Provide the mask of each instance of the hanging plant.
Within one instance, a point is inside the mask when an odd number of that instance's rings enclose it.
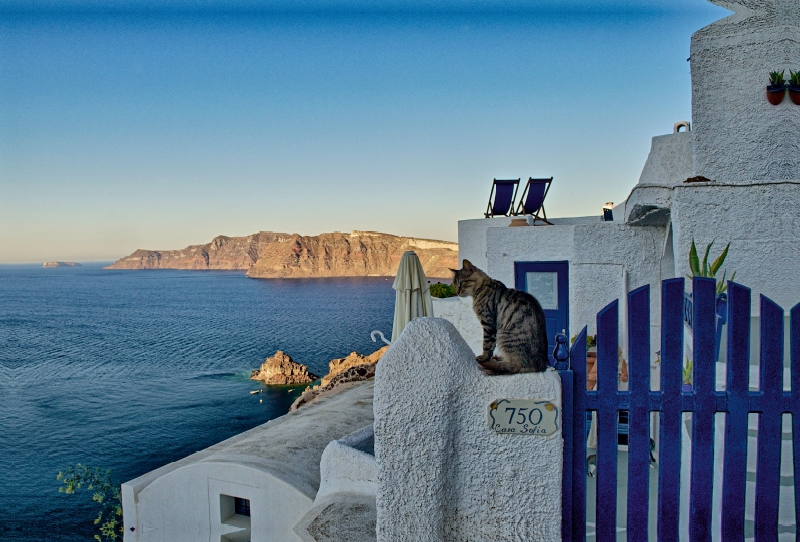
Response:
[[[789,89],[789,94],[790,98],[795,105],[800,105],[800,70],[796,72],[790,70]]]
[[[775,71],[770,73],[770,84],[766,89],[766,95],[769,102],[773,105],[777,105],[781,103],[785,97],[786,91],[785,70],[779,72]]]

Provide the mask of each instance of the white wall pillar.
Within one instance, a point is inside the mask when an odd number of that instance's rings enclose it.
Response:
[[[553,369],[543,373],[488,377],[479,372],[474,353],[449,321],[436,318],[420,318],[411,322],[378,364],[375,385],[375,449],[378,469],[377,516],[378,541],[421,541],[494,540],[557,541],[561,539],[561,490],[563,442],[560,429],[549,437],[495,433],[487,420],[491,403],[505,398],[548,400],[561,411],[560,377]]]

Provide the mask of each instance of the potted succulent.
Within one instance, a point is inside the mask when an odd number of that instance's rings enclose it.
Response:
[[[770,84],[766,89],[766,95],[769,102],[773,105],[779,105],[783,100],[786,93],[786,84],[784,76],[785,70],[779,72],[775,71],[770,73]]]
[[[800,106],[800,70],[796,72],[790,70],[789,89],[789,95],[793,103]]]

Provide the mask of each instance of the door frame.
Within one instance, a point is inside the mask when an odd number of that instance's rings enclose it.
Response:
[[[515,288],[525,292],[526,278],[525,273],[530,272],[556,272],[559,274],[558,292],[558,303],[559,307],[564,307],[565,324],[562,329],[566,330],[567,337],[570,337],[569,324],[569,261],[565,260],[559,261],[514,261],[514,268]],[[555,344],[555,337],[548,338],[548,345]],[[552,364],[552,352],[547,352]],[[557,329],[555,333],[560,333],[561,329]],[[559,312],[563,309],[559,308]]]

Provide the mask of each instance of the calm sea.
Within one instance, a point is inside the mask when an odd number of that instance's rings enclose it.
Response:
[[[253,280],[238,272],[160,271],[111,271],[94,264],[76,268],[45,269],[32,266],[0,266],[0,540],[53,541],[92,540],[96,510],[88,494],[58,494],[57,471],[78,462],[111,469],[117,482],[130,479],[286,413],[301,388],[272,387],[262,394],[251,395],[247,392],[262,386],[249,380],[249,372],[280,348],[318,374],[326,374],[328,361],[354,350],[368,354],[379,347],[368,338],[374,328],[390,335],[394,296],[389,278]]]

